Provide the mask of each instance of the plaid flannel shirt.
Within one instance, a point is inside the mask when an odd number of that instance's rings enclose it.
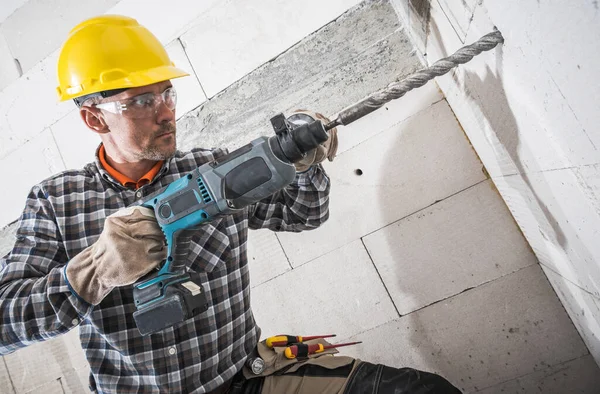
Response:
[[[136,191],[122,186],[103,169],[98,159],[81,170],[63,172],[34,186],[29,194],[18,227],[15,244],[11,252],[0,260],[0,354],[7,354],[28,345],[55,337],[78,326],[81,344],[91,367],[90,386],[91,391],[120,393],[139,392],[202,393],[212,391],[239,371],[260,337],[260,330],[255,322],[251,308],[247,247],[248,229],[267,228],[276,231],[299,231],[316,228],[328,218],[329,181],[320,165],[298,175],[294,182],[278,193],[235,214],[217,219],[194,233],[188,256],[188,269],[201,273],[209,304],[209,310],[176,326],[146,337],[139,334],[132,316],[135,309],[132,298],[132,286],[116,288],[95,308],[70,292],[64,276],[64,268],[68,261],[97,240],[107,216],[166,185],[203,164],[224,155],[227,151],[195,149],[187,153],[177,152],[173,158],[167,160],[154,180]]]

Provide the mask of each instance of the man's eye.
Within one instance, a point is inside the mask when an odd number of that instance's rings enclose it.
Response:
[[[137,97],[132,100],[132,104],[139,107],[152,106],[154,101],[154,97],[150,97],[146,96],[147,97],[141,96],[143,97]]]

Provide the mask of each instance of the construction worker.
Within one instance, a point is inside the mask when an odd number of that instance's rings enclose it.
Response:
[[[331,138],[297,164],[296,180],[285,189],[239,213],[222,218],[195,231],[189,250],[187,269],[204,274],[209,310],[156,334],[141,337],[132,316],[135,311],[131,285],[165,260],[164,237],[151,209],[127,206],[205,163],[219,159],[227,151],[196,149],[186,152],[177,151],[175,114],[177,95],[170,80],[188,75],[174,66],[160,42],[134,19],[120,16],[103,16],[86,20],[72,29],[60,52],[58,64],[58,92],[61,100],[74,99],[84,124],[102,139],[93,162],[78,170],[67,170],[32,186],[19,222],[13,250],[0,261],[0,354],[7,354],[33,343],[53,338],[79,326],[80,340],[91,369],[89,384],[91,391],[106,393],[142,393],[335,392],[392,392],[402,386],[403,392],[459,392],[440,376],[406,368],[401,370],[342,357],[323,356],[304,360],[287,360],[299,368],[282,373],[263,352],[268,369],[249,377],[246,362],[266,349],[259,342],[260,331],[252,315],[246,246],[248,229],[268,228],[275,231],[299,231],[317,228],[328,219],[329,180],[319,162],[334,154],[335,138]]]

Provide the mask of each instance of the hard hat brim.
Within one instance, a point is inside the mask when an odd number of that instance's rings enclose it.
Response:
[[[64,101],[82,96],[107,90],[132,88],[150,85],[161,82],[182,77],[189,76],[188,72],[171,65],[169,66],[162,66],[150,69],[132,72],[124,76],[121,73],[118,78],[111,79],[109,74],[99,85],[94,81],[85,81],[77,86],[71,87],[62,92],[59,86],[57,90],[59,97],[59,101]],[[90,87],[95,85],[95,89]]]

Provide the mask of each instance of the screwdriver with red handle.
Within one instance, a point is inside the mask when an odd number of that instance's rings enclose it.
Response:
[[[311,354],[319,353],[329,349],[358,344],[363,342],[356,342],[344,343],[332,345],[314,344],[309,344],[311,345],[301,343],[287,347],[284,352],[286,358],[293,359],[299,357],[306,357]]]
[[[334,337],[337,335],[335,334],[330,334],[326,335],[306,336],[279,335],[270,337],[265,340],[265,344],[270,348],[277,347],[281,347],[303,342],[314,339]]]

